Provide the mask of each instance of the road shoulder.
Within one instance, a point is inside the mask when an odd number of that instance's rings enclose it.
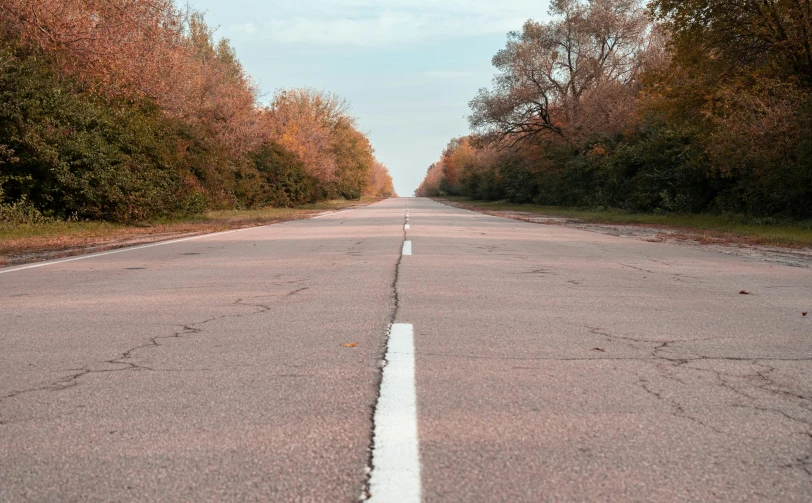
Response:
[[[513,219],[537,224],[561,226],[654,243],[668,243],[730,255],[752,258],[776,264],[805,268],[812,268],[812,247],[795,248],[783,246],[763,245],[750,242],[745,238],[726,233],[719,233],[696,229],[658,225],[632,224],[615,224],[588,222],[581,219],[548,215],[541,213],[522,211],[489,209],[472,202],[453,201],[441,198],[433,198],[438,202],[449,206],[499,217]]]

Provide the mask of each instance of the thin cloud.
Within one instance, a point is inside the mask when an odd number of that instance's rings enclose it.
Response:
[[[465,78],[470,77],[474,75],[470,72],[446,71],[427,71],[423,72],[423,76],[432,78],[445,79]]]
[[[256,31],[256,26],[252,23],[242,23],[240,24],[234,24],[228,25],[226,29],[230,33],[237,33],[249,35],[253,35]]]
[[[539,1],[519,0],[496,2],[491,1],[423,0],[414,1],[392,0],[369,1],[365,0],[303,0],[296,2],[286,2],[267,12],[254,12],[252,20],[227,26],[229,32],[265,38],[280,44],[348,45],[365,46],[396,45],[419,42],[427,42],[464,36],[499,34],[519,28],[530,14],[539,10]]]

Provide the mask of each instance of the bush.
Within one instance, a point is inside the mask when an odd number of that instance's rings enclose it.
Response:
[[[7,178],[2,202],[7,205],[25,204],[51,217],[73,217],[123,222],[168,215],[178,211],[183,197],[182,174],[170,166],[172,133],[165,128],[159,111],[147,103],[105,99],[83,90],[73,81],[57,77],[42,54],[15,49],[6,51],[3,57],[7,62],[0,70],[0,143],[14,152],[14,160],[2,165],[2,174]]]

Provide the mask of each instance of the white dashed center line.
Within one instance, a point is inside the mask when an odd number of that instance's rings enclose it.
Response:
[[[412,248],[411,241],[407,240],[403,242],[402,255],[406,256],[408,255],[412,255]]]
[[[370,477],[369,500],[374,503],[419,503],[421,499],[420,466],[418,441],[413,334],[413,324],[397,323],[391,326],[385,365],[381,382],[380,395],[375,413],[374,444],[372,459],[373,467]]]

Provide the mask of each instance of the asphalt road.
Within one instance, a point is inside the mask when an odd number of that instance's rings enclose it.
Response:
[[[399,431],[383,411],[393,408],[397,421],[410,421],[390,389],[415,393],[419,475],[410,491],[426,501],[646,501],[812,501],[812,312],[812,271],[680,247],[499,218],[447,207],[424,199],[393,199],[371,206],[311,219],[100,255],[21,270],[0,269],[0,502],[33,501],[356,501],[369,489],[374,501],[406,501],[406,494],[376,494],[367,477],[392,456],[380,431]],[[387,340],[388,326],[408,327],[409,345]],[[401,256],[406,238],[412,254]],[[408,203],[409,230],[403,226]]]

